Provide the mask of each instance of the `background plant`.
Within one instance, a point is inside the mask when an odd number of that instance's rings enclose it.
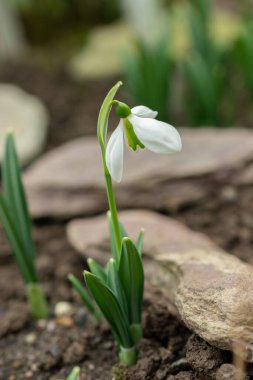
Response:
[[[136,52],[131,54],[125,52],[123,59],[124,72],[128,86],[128,93],[135,104],[146,104],[149,108],[157,110],[159,118],[164,121],[168,121],[170,116],[171,94],[171,85],[173,73],[173,65],[171,53],[169,46],[168,35],[164,36],[158,39],[155,43],[148,45],[139,38],[136,42]]]
[[[75,366],[69,375],[66,380],[78,380],[79,378],[80,371],[80,367],[76,366],[76,368]]]
[[[217,45],[211,34],[212,10],[210,0],[198,0],[190,6],[188,18],[189,22],[189,33],[191,40],[191,52],[183,64],[184,74],[187,90],[186,94],[187,98],[185,102],[187,106],[187,113],[191,125],[196,126],[218,126],[226,124],[227,121],[224,115],[222,106],[224,106],[224,96],[228,93],[227,89],[228,83],[228,71],[226,66],[228,56],[227,51]]]
[[[21,173],[16,152],[13,135],[9,133],[6,138],[5,145],[5,152],[2,164],[2,183],[3,189],[0,195],[0,218],[13,253],[24,281],[25,283],[27,297],[30,304],[34,317],[38,319],[48,317],[48,310],[43,291],[38,279],[35,264],[35,249],[32,234],[31,221],[27,205],[26,197],[21,177]]]
[[[234,59],[238,69],[239,73],[239,80],[241,80],[249,95],[251,99],[251,102],[253,102],[253,69],[252,71],[253,65],[253,23],[252,19],[245,19],[243,27],[240,34],[236,40],[234,46]]]

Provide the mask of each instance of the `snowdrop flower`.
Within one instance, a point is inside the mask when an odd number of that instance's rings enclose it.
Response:
[[[113,101],[117,105],[116,112],[120,117],[120,121],[117,127],[112,134],[108,142],[106,149],[106,163],[109,173],[115,181],[120,182],[122,178],[123,166],[124,138],[128,144],[135,152],[139,146],[142,149],[146,148],[155,153],[164,154],[179,152],[182,147],[180,135],[174,127],[164,122],[156,120],[157,112],[152,110],[145,106],[138,106],[131,109],[125,104],[117,101]]]

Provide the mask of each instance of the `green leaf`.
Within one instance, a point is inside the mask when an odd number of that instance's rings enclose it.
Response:
[[[29,215],[27,203],[24,188],[22,182],[20,169],[13,136],[10,132],[6,137],[5,148],[5,153],[2,166],[3,195],[14,224],[21,240],[22,240],[24,248],[24,254],[27,256],[28,260],[34,260],[35,252],[34,245],[32,237],[31,220]]]
[[[33,261],[29,259],[29,258],[25,253],[25,249],[22,241],[10,214],[5,200],[2,194],[0,194],[0,218],[4,228],[11,247],[14,255],[18,264],[20,271],[26,283],[37,283],[37,277]]]
[[[127,304],[126,297],[123,290],[119,279],[117,267],[116,263],[114,259],[110,259],[108,265],[108,269],[107,284],[111,291],[113,292],[117,299],[122,309],[127,317],[127,319],[129,314],[128,310],[128,306]]]
[[[136,244],[136,247],[141,257],[142,253],[143,246],[144,240],[144,229],[142,228],[139,233]]]
[[[110,242],[111,246],[112,255],[117,264],[118,261],[118,255],[116,246],[116,242],[113,225],[112,221],[111,212],[109,211],[108,210],[107,215],[109,227]],[[126,231],[122,223],[119,220],[119,223],[121,239],[128,236]]]
[[[141,321],[141,315],[143,298],[144,284],[144,274],[142,262],[138,251],[136,247],[132,241],[128,238],[124,238],[122,244],[122,248],[119,267],[119,278],[127,300],[130,317],[130,324],[139,324]]]
[[[122,82],[118,81],[115,86],[112,87],[105,98],[100,110],[98,118],[97,131],[98,138],[100,145],[102,149],[105,149],[106,139],[107,135],[108,123],[109,114],[112,106],[112,102],[116,93],[121,85],[122,85]]]
[[[84,274],[87,286],[88,287],[105,318],[109,324],[119,344],[125,348],[132,347],[132,341],[131,334],[128,322],[126,317],[118,301],[113,292],[94,275],[90,273],[85,271]]]
[[[67,378],[67,380],[78,380],[80,372],[80,367],[77,366],[73,368],[73,369]]]
[[[69,273],[68,278],[72,285],[75,289],[79,295],[81,299],[86,307],[95,318],[98,319],[98,313],[96,309],[93,304],[93,300],[91,298],[89,294],[85,288],[82,284],[78,279],[77,277],[72,274],[70,274]]]
[[[107,268],[104,268],[95,261],[94,259],[88,258],[87,262],[89,267],[90,271],[99,278],[102,282],[106,283],[107,277]]]

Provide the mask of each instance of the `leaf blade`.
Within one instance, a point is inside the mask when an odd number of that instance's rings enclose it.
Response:
[[[142,262],[138,251],[133,242],[128,238],[123,238],[122,249],[119,267],[119,278],[126,296],[127,301],[130,314],[130,324],[141,324],[141,316],[142,306],[144,287],[144,274]]]
[[[96,302],[104,316],[108,322],[112,330],[120,345],[126,348],[132,347],[132,341],[131,334],[127,320],[115,296],[109,288],[104,284],[94,275],[89,272],[85,271],[84,274],[87,286],[91,292]]]

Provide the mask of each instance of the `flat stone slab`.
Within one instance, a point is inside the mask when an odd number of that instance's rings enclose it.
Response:
[[[0,84],[0,160],[2,159],[4,152],[4,144],[6,132],[12,130],[15,136],[17,149],[20,161],[22,165],[26,165],[42,151],[46,139],[47,129],[49,121],[49,116],[47,110],[39,98],[36,97],[27,93],[18,87],[10,84]]]
[[[241,170],[248,161],[253,158],[253,132],[249,130],[237,129],[192,129],[182,128],[180,132],[183,140],[183,150],[180,154],[170,155],[157,155],[147,150],[135,153],[126,148],[125,155],[123,181],[119,184],[115,184],[117,191],[117,200],[120,208],[129,208],[138,207],[156,209],[166,208],[172,210],[181,205],[199,201],[208,191],[208,187],[202,183],[192,182],[192,179],[198,179],[202,176],[214,175],[221,176]],[[47,153],[36,161],[27,171],[25,175],[25,182],[28,193],[31,211],[34,217],[49,217],[62,218],[83,215],[105,211],[107,207],[99,147],[95,137],[78,138]]]
[[[202,234],[194,232],[180,223],[174,220],[150,211],[134,210],[120,212],[120,219],[132,239],[136,239],[138,232],[141,227],[145,228],[144,252],[153,262],[153,270],[147,272],[155,274],[154,280],[170,303],[176,307],[179,315],[186,325],[197,334],[211,344],[226,350],[231,350],[234,344],[243,341],[245,350],[242,354],[245,360],[253,363],[253,267],[226,253],[215,245],[212,241]],[[73,220],[67,226],[67,232],[68,238],[73,247],[85,256],[92,256],[101,262],[105,262],[108,258],[100,248],[108,246],[108,227],[105,215],[91,218]]]

